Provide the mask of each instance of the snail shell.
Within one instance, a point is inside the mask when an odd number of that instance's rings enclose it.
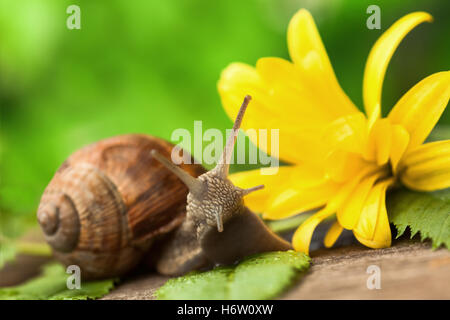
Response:
[[[63,163],[43,193],[37,214],[38,220],[47,241],[52,246],[55,257],[66,265],[79,265],[83,278],[101,278],[122,275],[134,267],[148,251],[156,238],[175,229],[183,222],[186,214],[186,197],[189,190],[176,176],[152,157],[151,150],[155,150],[169,158],[174,145],[161,139],[151,136],[134,134],[119,136],[103,140],[78,150]],[[184,165],[180,166],[195,178],[205,172],[201,165]]]

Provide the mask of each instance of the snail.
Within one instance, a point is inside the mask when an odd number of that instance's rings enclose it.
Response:
[[[159,236],[169,233],[180,225],[185,217],[187,189],[175,176],[151,156],[151,150],[158,150],[162,155],[170,156],[173,145],[161,139],[145,135],[129,134],[106,139],[80,149],[71,155],[60,167],[43,193],[37,212],[37,218],[48,244],[52,247],[54,256],[65,265],[79,265],[83,278],[104,278],[123,274],[139,263]],[[186,170],[196,177],[206,171],[200,165],[181,165]]]
[[[103,140],[78,150],[63,163],[43,193],[37,212],[37,218],[46,239],[53,249],[55,257],[65,265],[79,265],[82,277],[88,279],[120,276],[130,271],[142,260],[151,261],[158,273],[173,276],[220,264],[231,264],[249,255],[262,252],[292,249],[290,243],[273,233],[258,216],[245,207],[243,197],[251,192],[259,190],[264,186],[243,189],[237,187],[227,178],[231,156],[242,119],[251,97],[246,96],[237,116],[231,135],[215,168],[207,172],[202,166],[184,164],[177,166],[168,159],[174,146],[170,143],[161,139],[144,135],[125,135]]]

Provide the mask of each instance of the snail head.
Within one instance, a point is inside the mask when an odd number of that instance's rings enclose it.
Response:
[[[188,188],[189,192],[187,199],[187,209],[188,215],[193,214],[197,216],[197,220],[204,217],[208,225],[216,226],[219,232],[224,231],[224,221],[235,214],[239,214],[240,210],[243,206],[243,197],[251,192],[262,189],[263,185],[256,186],[248,189],[242,189],[234,185],[228,178],[229,167],[235,143],[243,118],[246,109],[251,99],[248,94],[244,99],[237,116],[223,152],[215,168],[197,178],[193,177],[157,152],[155,149],[151,151],[152,156],[181,179]]]

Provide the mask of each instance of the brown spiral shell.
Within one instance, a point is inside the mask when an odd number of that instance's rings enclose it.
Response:
[[[52,246],[55,257],[67,265],[79,265],[83,278],[101,278],[122,275],[134,267],[148,251],[154,240],[160,235],[166,234],[179,226],[185,218],[187,189],[179,179],[152,157],[150,152],[153,148],[166,157],[170,157],[173,145],[161,139],[147,135],[129,134],[106,139],[82,148],[70,156],[61,166],[43,193],[37,214],[38,219],[47,241]],[[206,171],[201,165],[184,165],[180,166],[196,178]]]

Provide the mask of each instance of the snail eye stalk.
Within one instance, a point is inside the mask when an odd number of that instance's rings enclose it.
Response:
[[[164,166],[178,177],[188,188],[190,192],[196,196],[200,196],[203,192],[204,187],[202,182],[188,174],[188,173],[178,167],[166,158],[160,154],[157,150],[152,150],[151,155]]]
[[[213,170],[217,175],[223,179],[227,178],[229,170],[229,166],[231,159],[236,140],[245,112],[250,101],[252,99],[250,95],[246,95],[237,115],[230,135],[227,140],[227,142],[221,157],[215,168]]]

